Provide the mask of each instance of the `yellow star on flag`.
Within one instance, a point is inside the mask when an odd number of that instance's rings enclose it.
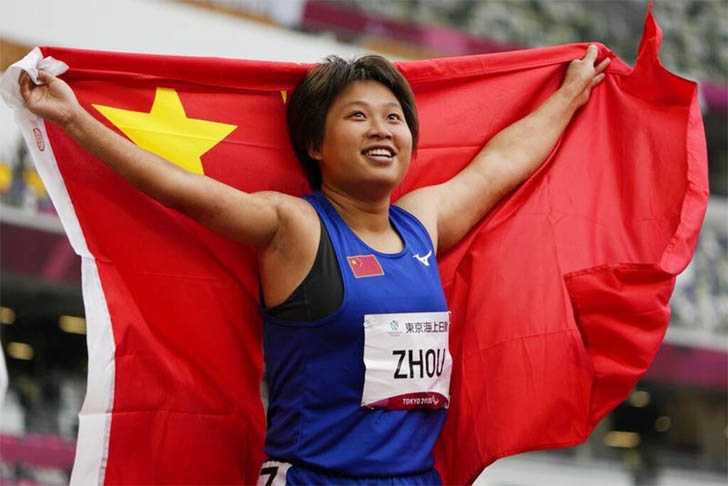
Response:
[[[200,157],[207,152],[229,135],[238,126],[200,119],[188,118],[177,92],[173,89],[157,87],[155,98],[150,112],[141,112],[100,105],[91,105],[96,109],[138,146],[151,152],[191,172],[204,174]]]

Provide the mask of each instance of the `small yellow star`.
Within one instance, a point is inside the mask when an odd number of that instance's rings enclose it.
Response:
[[[177,92],[173,89],[159,87],[156,91],[154,102],[150,112],[140,112],[100,105],[92,105],[137,145],[191,172],[204,174],[200,157],[207,152],[229,135],[238,126],[205,120],[188,118]]]

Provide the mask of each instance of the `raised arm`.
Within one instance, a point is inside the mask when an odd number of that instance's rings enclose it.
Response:
[[[532,113],[504,129],[493,137],[465,169],[445,183],[413,191],[399,200],[397,204],[414,213],[425,223],[441,253],[456,244],[499,200],[532,174],[546,159],[574,114],[588,100],[592,88],[604,79],[603,72],[609,62],[608,57],[596,66],[597,50],[593,45],[588,48],[584,58],[572,61],[568,67],[565,78],[560,88]]]
[[[260,193],[250,194],[240,191],[206,176],[189,172],[139,147],[106,127],[87,112],[78,102],[71,88],[64,81],[40,70],[39,77],[43,85],[35,85],[26,73],[22,73],[19,79],[21,95],[30,111],[57,124],[74,140],[130,183],[164,205],[179,211],[212,230],[237,241],[261,248],[268,247],[280,226],[279,207],[290,197],[274,193]]]

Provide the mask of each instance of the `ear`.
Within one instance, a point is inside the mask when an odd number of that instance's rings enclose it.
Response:
[[[308,149],[308,154],[311,158],[315,160],[320,161],[322,160],[322,157],[321,152],[319,148],[315,148],[312,144]]]

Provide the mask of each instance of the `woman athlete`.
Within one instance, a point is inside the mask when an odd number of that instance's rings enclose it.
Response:
[[[261,469],[260,484],[440,484],[431,453],[447,412],[451,363],[448,345],[449,316],[436,265],[436,255],[454,246],[505,195],[532,174],[545,160],[576,111],[588,101],[591,90],[602,81],[609,59],[596,63],[597,48],[591,45],[583,58],[570,62],[561,87],[533,112],[495,135],[464,170],[444,183],[411,191],[391,205],[390,197],[407,172],[417,142],[418,120],[412,91],[394,66],[380,56],[368,56],[349,62],[333,56],[312,69],[290,97],[287,113],[290,140],[315,192],[303,198],[272,192],[245,193],[209,177],[188,172],[141,148],[101,124],[81,107],[68,84],[41,70],[37,86],[25,72],[19,77],[20,91],[28,110],[60,126],[71,138],[144,193],[214,231],[256,249],[261,285],[265,359],[270,398],[267,417],[266,460]]]

